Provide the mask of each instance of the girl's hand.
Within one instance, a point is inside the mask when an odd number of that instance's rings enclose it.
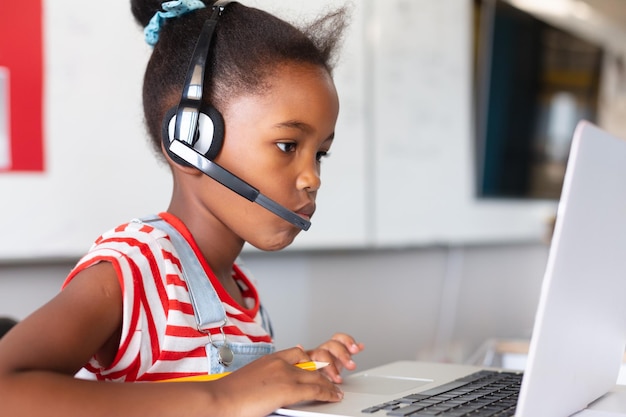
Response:
[[[302,401],[314,401],[337,402],[343,398],[343,392],[320,372],[300,369],[293,364],[312,360],[301,348],[292,348],[265,356],[216,381],[207,382],[218,403],[218,410],[229,410],[222,415],[253,416],[265,416],[279,408]]]
[[[340,374],[343,369],[353,370],[357,367],[351,356],[358,353],[364,349],[364,345],[355,341],[351,336],[343,333],[336,333],[332,338],[315,349],[307,351],[312,360],[317,361],[329,362],[331,364],[321,370],[330,380],[336,383],[341,383],[343,380]]]

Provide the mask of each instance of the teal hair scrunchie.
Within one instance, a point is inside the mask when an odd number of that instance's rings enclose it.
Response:
[[[165,20],[169,18],[181,16],[189,12],[207,7],[201,0],[174,0],[162,3],[162,8],[164,11],[157,11],[144,29],[145,40],[150,46],[154,47],[158,40],[160,30]]]

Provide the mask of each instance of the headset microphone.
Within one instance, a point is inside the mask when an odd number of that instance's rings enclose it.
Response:
[[[211,46],[214,30],[218,20],[229,1],[217,1],[213,6],[212,15],[205,23],[196,45],[187,75],[179,106],[169,110],[164,117],[162,129],[163,144],[170,157],[177,163],[194,167],[246,199],[258,204],[302,230],[308,230],[311,223],[297,214],[262,194],[255,188],[237,176],[220,166],[212,160],[220,151],[224,135],[224,123],[221,114],[213,107],[203,103],[202,98],[206,60]]]
[[[309,229],[311,223],[293,212],[262,194],[256,189],[241,179],[214,162],[210,160],[191,147],[185,144],[181,141],[175,139],[171,144],[169,150],[182,159],[202,172],[243,197],[262,206],[287,221],[305,231]]]

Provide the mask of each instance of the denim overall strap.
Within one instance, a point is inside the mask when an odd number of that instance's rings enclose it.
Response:
[[[174,227],[158,216],[155,215],[140,219],[142,222],[154,225],[159,229],[167,233],[180,258],[183,277],[187,285],[197,324],[199,330],[208,331],[209,328],[220,327],[226,323],[226,313],[221,301],[218,296],[206,273],[189,244],[184,238]]]

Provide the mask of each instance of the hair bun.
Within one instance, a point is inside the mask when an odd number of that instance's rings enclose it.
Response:
[[[169,0],[131,0],[131,11],[136,21],[142,28],[147,26],[154,15],[158,12],[163,10],[162,4]],[[213,4],[215,0],[208,1],[200,0],[208,5]]]

